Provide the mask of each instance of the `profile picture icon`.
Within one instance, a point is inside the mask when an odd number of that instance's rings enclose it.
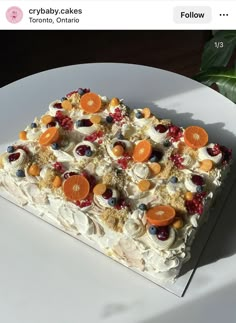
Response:
[[[18,23],[22,20],[23,16],[23,12],[22,11],[19,7],[14,6],[9,8],[8,8],[6,12],[6,17],[8,21],[9,22],[14,24]]]

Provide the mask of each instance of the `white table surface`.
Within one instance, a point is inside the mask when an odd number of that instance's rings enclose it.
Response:
[[[108,258],[4,200],[0,201],[0,322],[9,323],[82,323],[86,322],[107,323],[135,323],[200,322],[231,323],[235,321],[236,315],[235,300],[236,296],[236,187],[235,184],[220,218],[203,254],[197,270],[184,297],[180,298],[166,291]],[[231,102],[212,90],[181,76],[160,70],[140,66],[120,64],[86,64],[53,70],[31,76],[0,89],[1,114],[0,123],[0,143],[2,148],[15,137],[22,125],[29,123],[36,114],[41,115],[46,109],[48,102],[61,97],[73,88],[89,87],[95,92],[112,96],[124,97],[130,106],[147,104],[153,108],[157,103],[162,107],[159,111],[161,116],[170,117],[185,125],[195,122],[204,126],[210,134],[235,148],[236,120],[236,108]]]

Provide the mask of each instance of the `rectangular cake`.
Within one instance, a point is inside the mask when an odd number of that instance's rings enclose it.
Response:
[[[30,207],[33,213],[64,231],[94,247],[124,265],[154,280],[173,281],[178,277],[181,268],[191,257],[191,246],[199,227],[207,219],[209,210],[229,171],[232,157],[232,151],[219,143],[212,143],[205,129],[196,125],[191,125],[186,128],[174,125],[171,120],[158,118],[158,108],[154,116],[148,107],[132,109],[126,106],[122,99],[114,98],[110,99],[92,92],[88,89],[80,88],[49,104],[48,110],[40,119],[36,119],[19,133],[19,139],[8,147],[0,156],[0,192],[8,194],[15,203],[23,207]]]

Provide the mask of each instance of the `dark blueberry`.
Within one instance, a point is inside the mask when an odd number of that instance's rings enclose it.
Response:
[[[148,230],[151,235],[156,235],[158,231],[156,226],[152,225],[151,225]]]
[[[77,120],[76,123],[76,127],[82,127],[83,125],[83,120]]]
[[[93,153],[91,149],[90,148],[85,151],[85,155],[88,157],[91,157]]]
[[[113,117],[111,116],[107,116],[106,119],[107,124],[108,123],[112,123],[113,121]]]
[[[155,156],[151,156],[149,160],[151,162],[158,162],[159,161],[158,157],[154,155]]]
[[[178,178],[176,176],[172,176],[170,179],[170,182],[175,184],[176,183],[178,182]]]
[[[159,227],[158,233],[157,234],[157,238],[160,240],[164,241],[168,239],[169,237],[169,230],[168,226],[163,226],[165,227]]]
[[[162,152],[158,150],[154,150],[151,155],[149,160],[152,162],[158,162],[162,159],[163,155],[163,154]]]
[[[108,199],[108,204],[111,206],[115,206],[117,203],[117,199],[112,197]]]
[[[105,193],[102,194],[102,196],[104,199],[108,199],[112,197],[112,190],[110,189],[106,189]]]
[[[16,176],[19,177],[25,177],[25,173],[24,170],[20,170],[22,169],[18,170],[17,169]]]
[[[90,147],[86,145],[81,145],[76,148],[76,153],[81,156],[85,156],[86,151],[89,149],[90,149]]]
[[[52,143],[51,148],[54,150],[58,150],[59,148],[59,144],[57,143]]]
[[[145,211],[147,210],[147,205],[145,204],[140,204],[138,207],[140,210]]]
[[[37,128],[37,124],[35,123],[31,123],[31,128],[34,129],[32,128]]]
[[[9,162],[12,162],[18,160],[20,156],[20,153],[14,153],[10,154],[8,158]]]
[[[156,126],[155,125],[155,130],[159,132],[159,133],[163,133],[167,131],[167,127],[161,124],[160,124]]]
[[[119,132],[117,135],[117,139],[122,140],[124,139],[124,135],[123,137],[122,133]]]
[[[84,93],[84,90],[81,88],[78,89],[78,93],[81,97]]]
[[[203,187],[199,185],[198,187],[197,185],[196,191],[199,193],[203,192]]]
[[[8,154],[9,153],[13,153],[15,150],[14,146],[8,146],[7,149]]]
[[[62,97],[61,100],[62,102],[68,99],[66,98],[68,97]]]
[[[137,116],[135,117],[139,119],[143,118],[143,115],[141,111],[138,111],[135,116]]]
[[[167,140],[163,143],[164,147],[170,147],[171,146],[171,142]]]

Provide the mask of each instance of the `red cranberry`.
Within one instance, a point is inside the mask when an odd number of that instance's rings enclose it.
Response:
[[[108,199],[112,197],[112,190],[110,189],[106,189],[105,193],[102,194],[102,196],[104,199]]]
[[[64,179],[68,179],[70,177],[74,175],[77,175],[77,173],[73,172],[67,172],[63,175]]]
[[[191,179],[194,184],[200,186],[202,186],[204,184],[204,180],[203,177],[202,177],[198,175],[193,175]]]
[[[90,147],[86,145],[81,145],[76,148],[76,153],[81,156],[84,156],[86,152],[86,150],[90,149]]]
[[[56,126],[56,122],[53,121],[47,124],[47,128],[54,127]]]
[[[156,126],[155,125],[155,130],[160,133],[163,133],[167,131],[167,129],[164,125],[160,124]]]
[[[207,151],[210,156],[216,156],[221,153],[220,145],[216,144],[211,148],[207,148]]]
[[[169,230],[168,226],[163,226],[165,227],[160,227],[158,228],[157,237],[158,239],[164,241],[168,239],[169,237]]]
[[[11,162],[18,160],[20,156],[20,153],[14,153],[10,155],[9,156],[8,158],[10,163]]]
[[[62,109],[61,103],[57,102],[59,103],[56,103],[52,106],[57,109]]]

